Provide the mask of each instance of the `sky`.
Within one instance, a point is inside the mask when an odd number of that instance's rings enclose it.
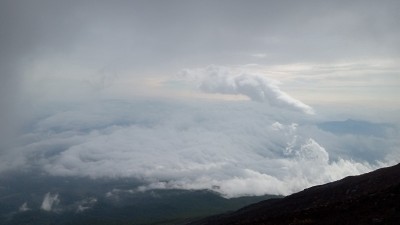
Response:
[[[206,189],[218,187],[216,191],[227,197],[269,194],[289,194],[304,188],[400,162],[399,136],[400,94],[400,3],[396,1],[224,1],[43,1],[5,0],[0,2],[0,155],[0,171],[29,171],[33,169],[52,176],[81,176],[95,178],[133,177],[144,181],[143,189],[165,188]]]

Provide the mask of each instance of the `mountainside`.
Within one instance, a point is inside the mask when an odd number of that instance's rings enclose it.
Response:
[[[313,224],[400,224],[400,163],[394,166],[380,169],[375,171],[358,176],[350,176],[338,181],[309,188],[281,199],[273,199],[260,202],[246,207],[232,213],[218,215],[211,217],[192,223],[192,225],[223,224],[266,224],[282,225]]]
[[[251,196],[227,199],[212,191],[204,190],[187,190],[169,189],[139,190],[140,182],[133,179],[93,179],[70,177],[55,177],[43,175],[36,173],[28,173],[26,174],[0,174],[0,225],[16,225],[21,224],[28,225],[45,225],[55,224],[59,225],[74,224],[116,224],[132,225],[167,224],[184,224],[197,218],[203,218],[211,215],[233,211],[245,206],[270,198],[280,196]]]

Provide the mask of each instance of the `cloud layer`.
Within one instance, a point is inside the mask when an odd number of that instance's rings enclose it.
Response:
[[[289,194],[310,186],[369,171],[377,167],[394,163],[399,158],[389,156],[397,151],[398,142],[395,138],[388,136],[371,139],[367,137],[349,135],[343,138],[319,129],[306,115],[269,107],[264,104],[249,101],[235,102],[228,101],[216,102],[197,102],[141,101],[126,102],[118,101],[108,101],[82,105],[76,105],[64,110],[57,110],[32,124],[32,130],[22,137],[20,141],[21,145],[2,157],[2,169],[38,169],[52,175],[61,176],[80,176],[96,178],[113,178],[128,177],[140,179],[144,183],[140,190],[159,188],[204,189],[212,189],[227,197],[234,197],[246,195],[279,194]],[[379,146],[386,151],[379,151],[375,148]]]

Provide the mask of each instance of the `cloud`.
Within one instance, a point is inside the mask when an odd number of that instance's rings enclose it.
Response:
[[[339,179],[345,176],[359,174],[386,165],[395,163],[400,158],[386,158],[391,154],[396,156],[398,141],[395,136],[387,136],[376,139],[355,136],[343,137],[318,129],[317,122],[304,115],[275,108],[265,109],[269,106],[250,101],[220,101],[176,102],[164,101],[105,101],[91,104],[77,105],[69,109],[57,110],[34,122],[30,131],[21,138],[21,144],[9,154],[3,154],[1,158],[3,169],[14,170],[23,169],[30,170],[35,169],[54,176],[79,176],[95,178],[135,178],[143,182],[136,191],[173,188],[186,189],[211,189],[226,197],[234,197],[246,195],[279,194],[289,194],[307,187]],[[46,209],[54,208],[49,199],[57,199],[51,194],[42,201]],[[387,149],[382,152],[375,149]]]
[[[330,120],[320,115],[309,117],[315,110],[298,99],[307,99],[326,104],[324,110],[334,113],[342,110],[331,106],[331,100],[344,99],[353,105],[360,101],[348,94],[373,95],[372,104],[393,98],[388,104],[396,107],[398,90],[399,26],[398,2],[362,2],[352,2],[348,4],[303,2],[293,3],[262,1],[255,3],[215,1],[156,2],[112,1],[80,1],[1,1],[0,13],[2,36],[0,44],[0,171],[34,169],[56,176],[83,176],[95,178],[133,177],[142,180],[145,188],[157,188],[214,189],[228,197],[257,194],[288,194],[309,186],[360,173],[397,162],[400,158],[398,131],[372,138],[350,134],[340,136],[319,129],[315,120]],[[154,92],[140,82],[150,76],[156,80],[175,73],[181,68],[201,68],[185,70],[182,74],[204,92],[246,96],[256,102],[197,101],[186,97],[187,102],[153,101],[147,99],[129,102],[99,100],[114,99],[119,90],[125,99],[147,92]],[[259,72],[208,65],[246,65],[257,63],[263,71],[274,70],[276,80],[283,74],[292,81],[291,92],[269,76]],[[44,210],[52,210],[57,204],[57,195],[48,194],[43,201]],[[17,143],[8,144],[23,119],[27,120],[20,132]],[[341,67],[340,62],[358,62],[362,58],[366,62],[359,65],[344,63]],[[373,112],[375,118],[381,116],[385,106]],[[382,83],[378,89],[360,88],[367,83],[372,87]],[[163,90],[156,90],[154,96],[165,97]],[[302,86],[303,96],[295,92]],[[380,64],[390,57],[390,64]],[[342,89],[351,81],[352,87]],[[18,114],[28,114],[26,118]]]
[[[28,202],[24,202],[19,208],[19,212],[23,212],[31,210],[28,206],[27,203]]]
[[[45,211],[54,211],[57,206],[60,202],[58,194],[52,194],[49,192],[45,194],[43,201],[41,205],[41,209]]]
[[[290,96],[278,88],[278,82],[260,74],[255,74],[244,72],[234,72],[234,71],[224,67],[210,66],[204,69],[183,70],[180,76],[184,78],[188,78],[199,83],[199,88],[203,91],[210,93],[233,94],[239,94],[244,95],[255,101],[265,102],[273,106],[285,109],[303,112],[309,114],[314,114],[314,110],[309,106],[298,100]]]
[[[261,65],[280,65],[290,63],[325,63],[329,66],[334,62],[364,58],[374,60],[391,58],[397,66],[399,39],[397,2],[382,4],[371,1],[367,5],[356,1],[346,5],[331,3],[291,3],[289,8],[286,3],[263,1],[252,4],[241,2],[183,2],[174,1],[166,3],[124,1],[112,2],[102,1],[66,2],[42,0],[38,2],[2,1],[0,8],[2,37],[0,41],[0,92],[0,145],[5,145],[23,119],[20,113],[30,116],[38,101],[50,100],[56,102],[85,100],[90,101],[92,96],[113,98],[120,87],[116,83],[136,83],[136,88],[128,84],[123,93],[142,92],[138,78],[144,79],[148,76],[162,77],[174,73],[181,68],[203,67],[210,64],[232,65],[257,63]],[[300,111],[311,112],[307,105],[297,100],[299,95],[288,96],[278,85],[262,76],[247,73],[226,82],[222,76],[219,85],[204,82],[203,89],[209,92],[226,92],[245,95],[255,100],[265,101],[274,106]],[[382,82],[397,82],[397,70],[391,78],[383,78]],[[349,99],[336,96],[343,93],[335,88],[331,95],[339,99]],[[389,96],[397,95],[383,94],[376,98],[381,102]],[[318,84],[318,90],[322,92],[328,89]],[[348,76],[335,68],[341,76]],[[309,99],[316,99],[313,91]],[[399,90],[395,85],[391,92]],[[111,74],[116,71],[118,78]],[[162,91],[157,96],[164,96]],[[98,94],[105,90],[110,92]],[[368,82],[374,86],[376,82]],[[100,72],[106,67],[105,73]]]
[[[76,211],[78,213],[80,213],[92,208],[98,201],[96,198],[92,197],[91,198],[87,198],[82,200],[78,202],[78,205]]]

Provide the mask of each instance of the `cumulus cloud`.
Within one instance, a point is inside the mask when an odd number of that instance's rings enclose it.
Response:
[[[14,162],[9,168],[35,168],[54,176],[81,176],[95,178],[136,178],[143,182],[135,191],[176,188],[185,189],[211,189],[227,197],[234,197],[246,195],[279,194],[289,194],[307,187],[339,179],[345,176],[359,174],[395,162],[396,158],[389,162],[386,157],[397,149],[398,141],[394,138],[371,140],[367,137],[345,138],[318,129],[316,121],[309,121],[308,117],[283,111],[279,108],[266,110],[267,106],[250,101],[233,102],[229,101],[182,103],[163,101],[135,101],[131,102],[107,101],[93,105],[80,105],[68,110],[58,111],[35,122],[32,126],[32,130],[22,137],[21,144],[14,152],[1,158],[3,167],[8,160]],[[57,196],[47,193],[43,201],[42,209],[52,210],[59,201]],[[350,147],[369,142],[374,148],[379,145],[388,151],[366,150],[361,155],[358,148]]]
[[[92,197],[90,198],[84,199],[78,202],[78,207],[77,205],[76,213],[80,213],[92,208],[97,202],[98,200],[96,198]]]
[[[59,196],[58,194],[52,194],[49,192],[47,193],[46,193],[43,200],[41,205],[41,209],[45,211],[54,211],[58,204],[60,203]]]
[[[28,206],[27,203],[28,202],[24,202],[19,208],[19,212],[23,212],[31,210]]]
[[[278,86],[278,81],[270,79],[263,75],[245,72],[235,72],[228,68],[216,66],[210,66],[204,69],[186,69],[181,72],[181,77],[196,81],[201,90],[210,93],[233,94],[239,94],[244,95],[255,101],[266,102],[273,106],[281,108],[303,112],[309,114],[314,114],[314,110],[309,106],[285,93]]]

